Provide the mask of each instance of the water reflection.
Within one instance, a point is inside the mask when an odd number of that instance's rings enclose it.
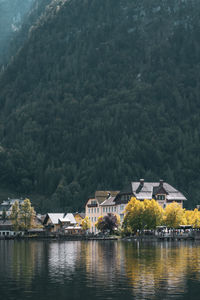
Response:
[[[48,300],[57,298],[64,299],[66,294],[70,294],[70,299],[79,299],[86,298],[105,299],[169,299],[173,298],[178,299],[187,299],[189,294],[191,299],[191,291],[190,286],[193,286],[192,292],[199,289],[200,277],[200,245],[192,242],[168,243],[163,242],[154,244],[110,241],[98,242],[93,241],[85,242],[80,242],[34,241],[0,241],[0,283],[1,295],[6,299],[37,299]]]
[[[187,280],[194,277],[199,280],[200,268],[200,247],[190,243],[171,243],[157,243],[153,245],[142,245],[138,243],[134,247],[130,244],[126,245],[125,250],[125,263],[126,273],[132,287],[134,295],[138,298],[153,298],[155,296],[162,295],[162,299],[180,296],[187,292]]]
[[[70,276],[75,270],[78,267],[79,263],[81,248],[81,242],[72,242],[68,241],[70,242],[60,243],[54,242],[49,244],[48,262],[49,270],[49,275],[52,280],[60,281],[60,282],[64,280],[65,278]]]

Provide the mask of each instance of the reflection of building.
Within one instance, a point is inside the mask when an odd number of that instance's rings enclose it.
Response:
[[[76,267],[78,267],[79,262],[81,254],[81,242],[79,241],[66,241],[68,242],[57,243],[59,242],[54,242],[50,243],[48,249],[49,253],[48,254],[48,258],[49,274],[52,279],[56,279],[56,278],[59,274],[59,281],[65,278],[63,277],[65,276],[69,276],[70,274],[75,272]]]
[[[92,241],[88,243],[81,243],[81,251],[84,255],[85,262],[81,262],[86,264],[86,270],[90,277],[92,275],[96,282],[101,281],[105,283],[106,285],[113,286],[117,283],[119,278],[121,278],[124,271],[124,249],[123,244],[115,241],[113,242],[102,242]]]

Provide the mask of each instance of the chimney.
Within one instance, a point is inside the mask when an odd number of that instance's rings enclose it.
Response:
[[[140,185],[143,186],[144,186],[144,179],[140,179]]]
[[[108,192],[107,197],[107,199],[110,198],[111,194],[112,193]]]
[[[160,179],[160,187],[163,187],[164,180]]]

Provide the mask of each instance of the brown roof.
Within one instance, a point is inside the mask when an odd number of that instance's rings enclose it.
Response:
[[[114,197],[120,192],[118,191],[96,191],[95,194],[95,198],[98,200],[99,204],[100,204],[106,200],[109,194],[113,197]]]

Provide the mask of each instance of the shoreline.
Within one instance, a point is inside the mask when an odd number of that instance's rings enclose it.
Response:
[[[199,235],[198,238],[194,236],[172,236],[168,237],[162,236],[147,236],[143,235],[139,236],[124,237],[118,236],[109,236],[101,237],[91,236],[69,235],[64,236],[62,235],[30,235],[24,236],[8,236],[0,237],[0,241],[3,240],[14,240],[18,241],[27,240],[44,240],[65,241],[123,241],[132,242],[136,241],[157,242],[161,242],[165,241],[169,242],[186,241],[200,241]]]

